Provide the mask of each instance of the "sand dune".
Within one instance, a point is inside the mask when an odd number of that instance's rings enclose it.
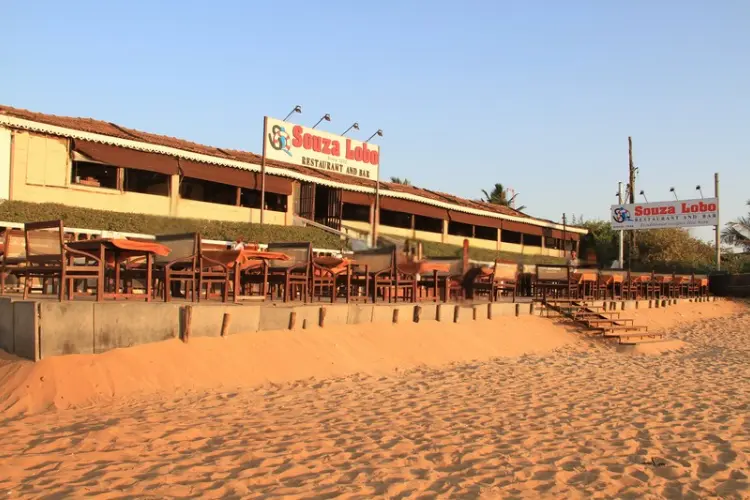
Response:
[[[63,386],[96,375],[166,384],[173,394],[147,388],[119,393],[127,383],[108,381],[106,399],[81,408],[12,416],[3,421],[4,436],[0,454],[0,495],[7,491],[10,498],[51,494],[71,498],[93,493],[106,497],[190,497],[405,498],[485,497],[554,498],[746,498],[750,493],[750,313],[742,307],[723,303],[698,305],[710,319],[679,323],[690,312],[671,320],[680,348],[649,356],[622,354],[598,340],[585,339],[541,318],[447,327],[428,322],[406,331],[317,332],[314,341],[253,339],[258,356],[268,356],[263,367],[241,367],[227,350],[249,340],[215,339],[183,346],[145,346],[138,376],[122,363],[121,372],[107,370],[106,363],[89,356],[44,367],[58,382],[55,395],[69,394]],[[312,355],[346,360],[337,368],[324,367],[324,361],[305,366],[323,375],[290,382],[306,349]],[[211,372],[197,370],[192,350],[210,358],[220,388],[208,389],[197,381]],[[163,370],[150,365],[147,351],[162,349],[173,354],[181,349],[184,365],[172,362]],[[1,384],[30,378],[27,366],[4,360]],[[228,390],[228,378],[233,372],[264,384]],[[673,312],[668,310],[638,311],[639,322]],[[88,364],[93,368],[85,375],[65,373]],[[138,348],[109,353],[115,359]],[[350,374],[361,359],[364,373]],[[291,349],[288,365],[278,361]],[[388,341],[372,340],[377,333]]]

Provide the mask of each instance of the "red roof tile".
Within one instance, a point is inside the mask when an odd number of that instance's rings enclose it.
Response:
[[[125,139],[138,141],[220,158],[256,164],[261,164],[261,156],[254,153],[208,146],[170,136],[154,134],[125,127],[109,122],[87,118],[66,117],[46,114],[0,105],[0,115],[6,115],[46,124]],[[421,188],[388,182],[381,182],[381,186],[390,191],[414,195],[433,200],[457,205],[468,208],[483,210],[505,215],[532,219],[531,217],[509,207],[465,199],[449,194]],[[293,171],[307,175],[347,184],[375,188],[375,181],[276,161],[267,160],[266,165]]]

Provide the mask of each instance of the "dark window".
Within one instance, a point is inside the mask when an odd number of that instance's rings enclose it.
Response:
[[[558,249],[562,248],[561,241],[560,239],[552,237],[546,237],[545,240],[545,247],[551,249]]]
[[[242,207],[260,209],[261,203],[261,192],[257,190],[247,189],[242,188],[240,196],[240,204]],[[266,192],[265,196],[266,210],[283,212],[287,212],[287,196],[274,193]]]
[[[181,179],[180,190],[180,196],[185,199],[228,205],[236,205],[237,188],[229,185],[185,177]]]
[[[505,230],[501,230],[501,241],[506,243],[521,244],[521,233],[513,231]]]
[[[265,196],[266,211],[267,210],[279,212],[287,212],[288,196],[279,194],[267,192]]]
[[[343,221],[344,220],[366,222],[370,222],[370,207],[368,206],[348,203],[343,203],[342,216]]]
[[[380,209],[380,224],[393,227],[411,229],[411,214]]]
[[[113,166],[97,163],[78,161],[73,161],[72,166],[71,179],[71,183],[74,184],[112,189],[118,189],[118,168]]]
[[[493,241],[497,241],[497,229],[489,227],[481,226],[475,226],[475,237],[479,239],[489,240]]]
[[[124,171],[124,189],[125,191],[164,196],[169,196],[169,192],[170,176],[164,174],[142,170],[126,168]]]
[[[524,245],[541,247],[542,243],[542,236],[538,235],[524,234],[524,240],[523,238]]]
[[[473,230],[472,225],[453,221],[450,221],[448,225],[448,234],[457,236],[468,237],[473,237]]]
[[[443,227],[443,220],[441,219],[434,218],[416,215],[415,218],[415,229],[421,231],[437,233],[442,233]]]

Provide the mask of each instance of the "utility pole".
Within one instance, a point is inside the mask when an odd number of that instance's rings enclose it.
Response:
[[[715,230],[716,259],[716,270],[719,271],[721,270],[721,266],[720,227],[720,210],[719,187],[719,173],[715,173],[715,195],[717,206],[717,224]]]
[[[635,174],[636,172],[633,161],[632,148],[632,137],[628,136],[628,148],[629,170],[629,199],[630,204],[635,204]],[[636,243],[635,230],[630,230],[630,247],[628,269],[630,270],[632,262],[632,258],[635,248]]]
[[[624,231],[620,229],[619,234],[618,259],[618,264],[621,269],[624,268]],[[623,184],[620,180],[618,183],[618,204],[621,205],[623,204]]]

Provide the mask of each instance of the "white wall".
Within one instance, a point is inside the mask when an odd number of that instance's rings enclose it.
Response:
[[[7,200],[10,196],[10,178],[11,142],[11,130],[4,128],[0,128],[0,200]]]

